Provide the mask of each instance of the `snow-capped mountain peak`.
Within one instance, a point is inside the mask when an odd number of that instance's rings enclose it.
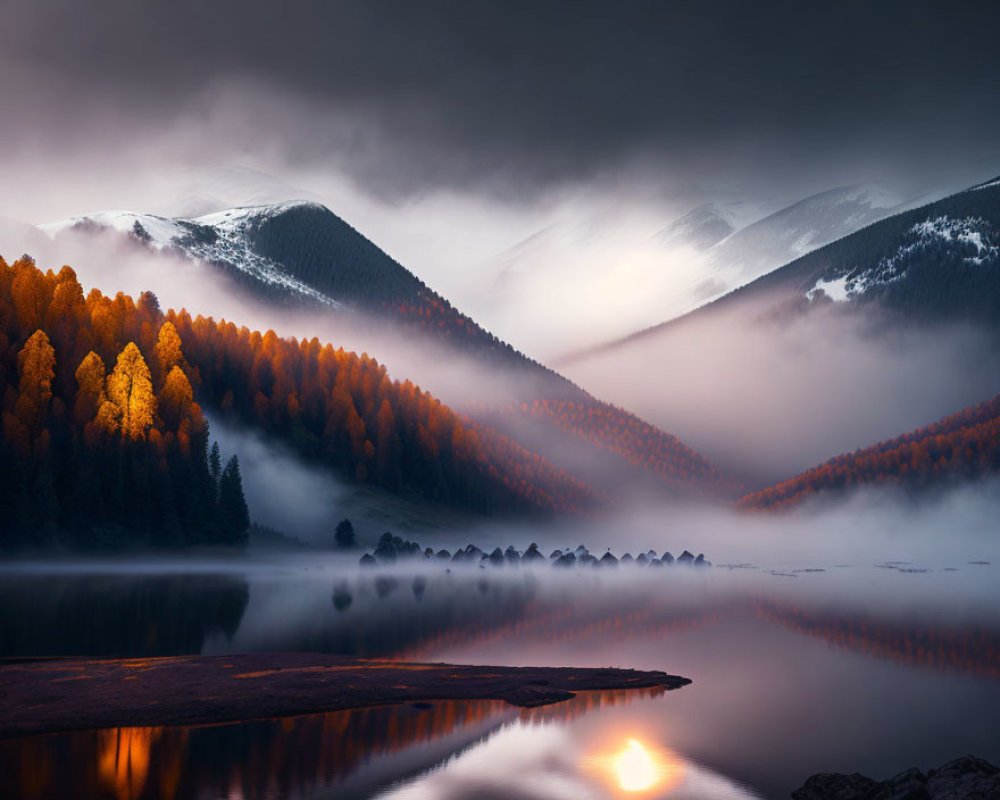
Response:
[[[253,234],[256,227],[289,211],[302,208],[329,213],[322,205],[309,201],[288,201],[272,205],[243,207],[214,213],[193,219],[169,218],[126,211],[104,211],[37,226],[52,238],[70,232],[115,231],[152,250],[226,266],[252,280],[285,293],[334,307],[341,307],[341,302],[291,275],[272,259],[260,253],[254,245]]]

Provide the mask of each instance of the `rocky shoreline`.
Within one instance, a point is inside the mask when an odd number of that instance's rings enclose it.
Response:
[[[792,793],[792,800],[1000,800],[1000,769],[984,760],[973,756],[963,756],[925,773],[915,767],[882,782],[860,774],[822,773],[811,776],[804,785]]]

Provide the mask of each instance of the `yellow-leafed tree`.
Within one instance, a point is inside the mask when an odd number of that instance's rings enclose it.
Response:
[[[117,409],[121,433],[127,438],[136,440],[145,438],[150,427],[154,424],[157,410],[157,401],[154,393],[150,371],[140,351],[134,343],[130,341],[119,355],[114,369],[107,382],[107,395],[109,400]]]

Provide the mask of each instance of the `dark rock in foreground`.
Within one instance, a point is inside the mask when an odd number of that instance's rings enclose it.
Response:
[[[396,663],[322,654],[273,652],[269,653],[136,659],[52,659],[0,666],[0,738],[61,731],[129,726],[211,724],[423,701],[498,699],[527,708],[567,700],[580,690],[675,689],[690,683],[689,679],[660,672],[610,669],[506,667]]]
[[[1000,768],[973,756],[964,756],[925,774],[918,769],[912,768],[882,782],[860,774],[823,773],[811,776],[802,787],[792,793],[793,800],[1000,800]]]

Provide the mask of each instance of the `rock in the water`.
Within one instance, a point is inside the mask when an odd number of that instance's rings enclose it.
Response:
[[[620,562],[623,566],[624,565],[632,563],[634,559],[633,558],[630,553],[627,552],[621,557]]]
[[[985,760],[972,756],[965,756],[947,763],[939,768],[928,773],[927,786],[930,797],[934,800],[941,798],[961,800],[965,798],[973,798],[987,800],[1000,800],[1000,769]]]
[[[918,768],[911,768],[883,782],[878,796],[887,800],[928,800],[929,796],[926,784],[928,779]]]
[[[613,555],[609,551],[603,555],[599,561],[599,565],[602,567],[617,567],[619,563],[617,558]]]
[[[371,554],[365,553],[359,560],[360,566],[376,566],[378,562]]]
[[[663,562],[658,558],[654,558],[649,561],[649,566],[655,568],[663,568]]]
[[[685,549],[682,554],[677,558],[677,564],[688,565],[692,565],[695,559],[694,555]]]
[[[549,555],[549,560],[553,560],[557,559],[563,555],[562,550],[556,549]]]
[[[444,549],[440,549],[436,554],[436,558],[440,560],[451,560],[451,555],[448,550]]]
[[[964,756],[925,774],[916,768],[909,769],[887,780],[881,782],[859,774],[820,774],[810,777],[802,787],[791,794],[793,800],[1000,800],[1000,769],[989,763],[973,756]]]
[[[522,561],[532,563],[546,560],[539,550],[537,544],[532,543],[527,549],[522,557]]]
[[[578,559],[579,566],[598,566],[598,559],[590,553],[586,553]]]
[[[508,546],[504,552],[504,558],[506,562],[515,564],[520,562],[521,556],[519,552],[512,546]]]
[[[501,566],[504,562],[504,555],[500,548],[496,547],[489,555],[489,563],[494,566]]]
[[[792,792],[792,800],[874,800],[882,788],[879,782],[858,773],[850,774],[828,773],[821,773],[810,777],[802,787]]]
[[[707,567],[711,566],[711,562],[705,559],[704,554],[700,553],[694,560],[693,565],[697,567]]]
[[[379,546],[375,549],[374,554],[375,559],[380,563],[391,564],[397,562],[397,552],[395,547],[390,543],[380,542]]]
[[[671,553],[669,551],[665,551],[661,557],[661,562],[665,565],[672,565],[675,560]]]
[[[566,568],[574,566],[577,560],[573,552],[568,552],[562,555],[561,555],[553,561],[553,567]]]
[[[644,553],[640,553],[635,560],[637,565],[644,566],[648,564],[649,559],[648,555]]]

